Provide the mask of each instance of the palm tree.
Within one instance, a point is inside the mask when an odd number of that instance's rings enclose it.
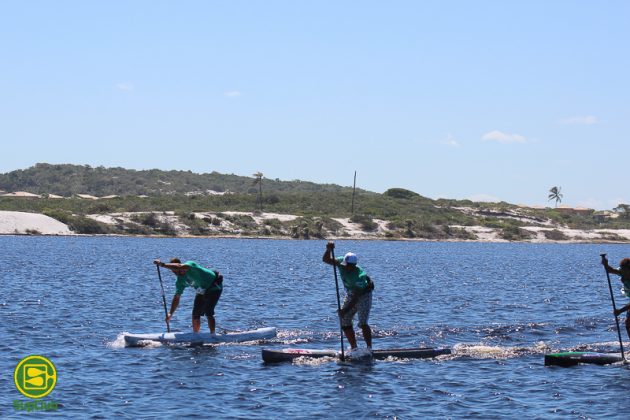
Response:
[[[549,190],[548,201],[555,200],[555,206],[557,207],[558,203],[562,201],[563,194],[559,191],[561,191],[561,187],[558,187],[554,186]]]
[[[253,174],[255,178],[252,185],[258,185],[259,187],[259,191],[257,199],[258,205],[259,203],[259,208],[261,212],[263,211],[262,200],[262,183],[263,173],[259,172],[257,172]]]

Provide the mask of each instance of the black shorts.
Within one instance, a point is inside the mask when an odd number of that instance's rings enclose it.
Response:
[[[198,319],[203,316],[213,317],[215,307],[221,295],[222,289],[217,291],[207,291],[203,294],[197,294],[195,298],[192,312],[192,316],[194,319]]]

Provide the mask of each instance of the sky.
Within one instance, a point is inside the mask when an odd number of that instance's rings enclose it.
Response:
[[[27,168],[39,162],[142,169],[189,170],[197,173],[218,172],[249,176],[260,170],[266,178],[352,185],[355,171],[357,186],[378,193],[398,186],[428,197],[554,206],[548,198],[550,187],[561,187],[564,205],[608,209],[630,202],[625,154],[630,123],[630,1],[535,0],[521,1],[271,1],[43,1],[1,0],[0,15],[0,173]]]

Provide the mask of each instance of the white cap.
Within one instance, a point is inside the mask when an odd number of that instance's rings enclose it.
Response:
[[[346,253],[341,264],[343,265],[352,264],[357,264],[358,259],[356,255],[357,254],[351,253],[353,252],[349,252],[347,253]]]

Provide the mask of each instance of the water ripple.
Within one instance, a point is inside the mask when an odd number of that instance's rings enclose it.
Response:
[[[324,241],[287,241],[165,238],[0,237],[3,289],[0,299],[0,369],[11,373],[21,358],[38,353],[53,359],[58,371],[58,384],[50,397],[61,404],[58,417],[102,418],[209,417],[257,419],[353,417],[360,418],[604,418],[622,418],[629,389],[628,366],[581,366],[573,369],[545,368],[543,354],[562,350],[615,352],[619,348],[607,284],[599,262],[600,245],[561,245],[338,241],[338,252],[353,250],[377,284],[371,316],[375,348],[412,347],[451,347],[452,354],[426,360],[392,359],[366,364],[346,364],[332,358],[298,360],[273,366],[261,362],[261,347],[339,348],[339,327],[336,312],[336,291],[330,268],[321,263]],[[123,333],[164,331],[164,311],[153,259],[177,256],[222,270],[226,288],[216,311],[219,329],[243,330],[266,326],[278,327],[278,336],[268,341],[192,347],[154,344],[143,348],[125,348]],[[21,398],[8,374],[0,378],[0,413],[13,413],[12,400]],[[192,294],[187,290],[171,326],[189,332]],[[629,245],[605,245],[612,260],[630,254]],[[162,270],[168,300],[174,291],[174,277]]]

